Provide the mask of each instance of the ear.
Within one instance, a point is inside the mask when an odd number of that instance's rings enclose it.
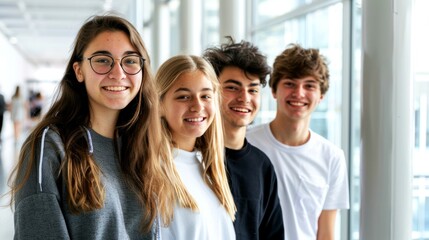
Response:
[[[271,91],[273,98],[276,99],[276,93],[273,89],[272,87]]]
[[[163,103],[162,102],[161,100],[159,103],[159,110],[160,116],[161,118],[165,117],[165,108]]]
[[[79,62],[74,62],[73,64],[73,68],[77,79],[79,82],[83,82],[84,80],[84,76],[82,72],[81,66],[80,66]]]
[[[320,104],[320,102],[324,99],[324,95],[321,95],[319,101],[318,99],[318,104]]]

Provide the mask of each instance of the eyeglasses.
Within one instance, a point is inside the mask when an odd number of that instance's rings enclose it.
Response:
[[[109,55],[95,55],[84,59],[85,59],[90,61],[90,65],[92,69],[95,73],[103,75],[108,73],[112,70],[115,63],[115,59]],[[139,73],[142,69],[145,59],[140,56],[136,55],[128,55],[120,59],[120,65],[124,72],[130,75],[134,75]]]

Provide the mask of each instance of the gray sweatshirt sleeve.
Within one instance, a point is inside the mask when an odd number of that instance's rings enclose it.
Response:
[[[33,195],[21,200],[15,211],[14,219],[15,229],[15,233],[14,240],[35,239],[70,239],[68,233],[65,221],[59,203],[54,194],[44,193]]]
[[[30,176],[16,196],[14,217],[15,231],[14,239],[18,240],[25,239],[70,239],[66,225],[62,204],[61,193],[63,189],[58,172],[59,172],[60,164],[64,156],[64,149],[60,137],[52,131],[49,131],[37,149],[36,157],[37,161],[33,164]],[[20,173],[17,174],[19,179]]]

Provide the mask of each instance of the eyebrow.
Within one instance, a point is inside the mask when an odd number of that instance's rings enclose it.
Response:
[[[108,55],[112,56],[112,54],[108,51],[104,50],[100,50],[98,51],[97,51],[91,54],[92,55]],[[138,52],[134,51],[127,51],[122,55],[138,54],[139,54]]]
[[[192,91],[188,88],[179,88],[175,90],[174,93],[180,92],[181,91],[190,92]],[[204,88],[200,91],[213,91],[213,89],[211,88]]]
[[[243,86],[243,84],[239,81],[233,79],[229,79],[224,82],[225,83],[230,83],[235,84],[241,86]],[[251,82],[249,85],[250,87],[259,86],[261,85],[260,82],[256,83],[255,82]]]
[[[312,79],[306,79],[308,80],[304,80],[303,82],[308,83],[318,83],[319,81]]]
[[[288,81],[297,82],[312,83],[317,83],[320,81],[313,79],[309,79],[299,80],[299,81],[296,79],[283,79],[283,81]]]

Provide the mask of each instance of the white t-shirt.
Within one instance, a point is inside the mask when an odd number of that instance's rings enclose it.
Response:
[[[317,233],[318,219],[322,210],[345,209],[349,209],[349,198],[347,170],[344,154],[342,150],[321,136],[310,130],[311,135],[308,142],[300,146],[289,146],[281,143],[273,136],[268,123],[248,129],[246,137],[249,142],[263,151],[270,159],[275,169],[278,181],[278,193],[282,209],[285,232],[285,239],[309,240],[316,239]]]
[[[200,211],[195,212],[190,209],[177,206],[174,211],[174,215],[173,220],[168,227],[161,227],[161,240],[215,240],[224,239],[226,240],[235,239],[235,233],[232,221],[226,210],[220,202],[217,197],[203,179],[200,152],[189,152],[179,149],[174,149],[174,162],[181,179],[189,192],[195,200]]]

